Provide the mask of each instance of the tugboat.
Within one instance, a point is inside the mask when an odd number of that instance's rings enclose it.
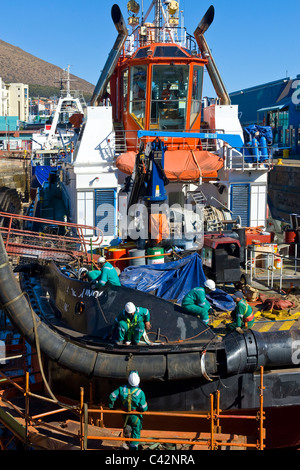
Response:
[[[180,23],[179,2],[164,2],[156,0],[141,18],[136,15],[139,10],[137,2],[128,2],[130,36],[118,4],[112,7],[112,16],[118,35],[94,91],[74,154],[72,163],[64,167],[64,189],[72,202],[69,216],[71,221],[99,227],[104,233],[107,246],[129,236],[128,227],[140,217],[132,207],[146,207],[147,216],[164,203],[173,209],[166,216],[168,235],[162,237],[166,245],[175,243],[177,230],[181,230],[181,245],[186,248],[193,236],[187,237],[185,232],[219,231],[230,226],[228,221],[237,221],[241,227],[266,226],[267,209],[267,176],[272,167],[272,150],[263,134],[244,141],[244,133],[238,118],[238,106],[230,104],[230,98],[204,36],[214,19],[214,7],[210,7],[191,37]],[[206,99],[202,103],[202,92],[205,67],[208,71],[218,97],[213,100]],[[195,214],[201,205],[203,220]],[[147,20],[154,9],[154,22]],[[192,248],[201,248],[201,241]],[[151,239],[151,224],[147,234]],[[191,210],[184,210],[186,204]]]
[[[267,147],[263,135],[252,139],[253,148],[244,142],[242,129],[238,120],[238,108],[232,105],[203,35],[213,20],[214,10],[211,6],[196,29],[194,38],[186,34],[184,28],[177,29],[179,18],[178,2],[165,2],[168,8],[164,8],[161,1],[154,1],[155,22],[145,23],[149,12],[138,22],[136,2],[128,2],[133,31],[130,37],[118,5],[112,6],[112,18],[119,34],[96,86],[71,162],[63,166],[63,183],[71,202],[70,219],[103,229],[106,243],[110,244],[119,237],[121,228],[119,213],[124,202],[126,217],[132,204],[140,203],[151,215],[152,205],[166,201],[181,207],[190,200],[197,207],[200,201],[207,215],[213,210],[219,224],[240,222],[243,227],[265,224],[267,175],[271,167],[271,149]],[[89,284],[64,273],[53,261],[42,262],[20,269],[21,291],[9,265],[3,243],[0,239],[0,300],[11,320],[30,344],[39,344],[47,376],[54,392],[72,396],[72,390],[92,385],[94,402],[106,406],[110,391],[126,380],[130,370],[138,369],[149,406],[153,410],[194,412],[208,409],[208,395],[222,389],[220,408],[234,414],[259,410],[259,394],[260,368],[264,367],[266,392],[264,406],[270,425],[267,437],[268,448],[300,445],[300,436],[297,428],[300,402],[299,345],[299,329],[263,332],[248,329],[243,334],[233,331],[220,341],[215,332],[200,320],[186,314],[180,306],[149,294],[121,286],[92,290]],[[128,300],[150,310],[152,329],[143,345],[118,345],[110,340],[109,335],[114,319]],[[218,102],[201,107],[203,68],[207,68],[217,92]],[[230,247],[234,239],[227,237]],[[211,206],[208,202],[216,201],[217,205]],[[125,173],[130,177],[125,183]]]

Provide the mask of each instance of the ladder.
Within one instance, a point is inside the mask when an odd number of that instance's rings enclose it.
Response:
[[[192,192],[188,192],[192,199],[195,203],[196,204],[206,206],[207,202],[207,198],[206,197],[201,190],[197,190],[199,191]]]
[[[114,122],[115,140],[115,154],[118,155],[122,154],[127,152],[127,148],[125,136],[125,132],[124,127],[122,122]]]

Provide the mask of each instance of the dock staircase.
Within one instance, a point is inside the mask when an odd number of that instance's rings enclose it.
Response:
[[[122,122],[114,122],[115,142],[115,154],[118,155],[127,152],[127,146],[126,142],[124,126]]]

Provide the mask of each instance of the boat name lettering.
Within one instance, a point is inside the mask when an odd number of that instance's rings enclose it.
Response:
[[[98,298],[101,294],[101,292],[96,290],[88,289],[84,288],[80,294],[76,296],[79,298],[88,297],[93,297]]]

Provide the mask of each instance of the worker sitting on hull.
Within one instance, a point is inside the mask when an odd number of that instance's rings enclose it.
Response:
[[[144,333],[145,329],[149,330],[151,326],[150,323],[150,313],[148,309],[141,307],[137,307],[131,302],[127,302],[124,309],[120,313],[116,318],[113,327],[113,334],[116,336],[117,344],[123,344],[124,342],[128,345],[132,343],[136,345],[139,344],[140,340]]]
[[[213,313],[213,310],[210,304],[206,298],[206,294],[208,294],[216,289],[214,280],[207,279],[204,284],[204,287],[197,287],[188,292],[183,299],[182,304],[183,309],[188,313],[198,317],[206,324],[208,325],[209,319],[209,313]]]
[[[121,386],[110,394],[109,399],[109,408],[112,409],[117,399],[121,401],[123,410],[128,412],[136,410],[142,412],[147,411],[148,407],[145,395],[139,386],[140,382],[140,378],[137,371],[131,371],[128,378],[128,384]],[[139,414],[135,415],[126,415],[124,426],[124,435],[133,439],[139,439],[141,433],[143,418],[143,416]],[[139,441],[130,441],[129,446],[129,450],[138,450]]]
[[[225,326],[231,331],[235,330],[239,332],[239,333],[243,333],[243,329],[248,329],[252,327],[254,323],[255,319],[252,309],[244,298],[243,292],[239,291],[233,295],[233,298],[236,303],[235,309],[231,312],[232,322]]]
[[[121,286],[117,271],[116,270],[110,263],[106,261],[105,257],[101,257],[97,259],[97,264],[99,268],[99,270],[95,272],[99,273],[98,276],[94,276],[93,279],[94,287],[97,288],[102,287],[106,285],[111,286]],[[94,272],[92,271],[88,274],[90,275]]]

